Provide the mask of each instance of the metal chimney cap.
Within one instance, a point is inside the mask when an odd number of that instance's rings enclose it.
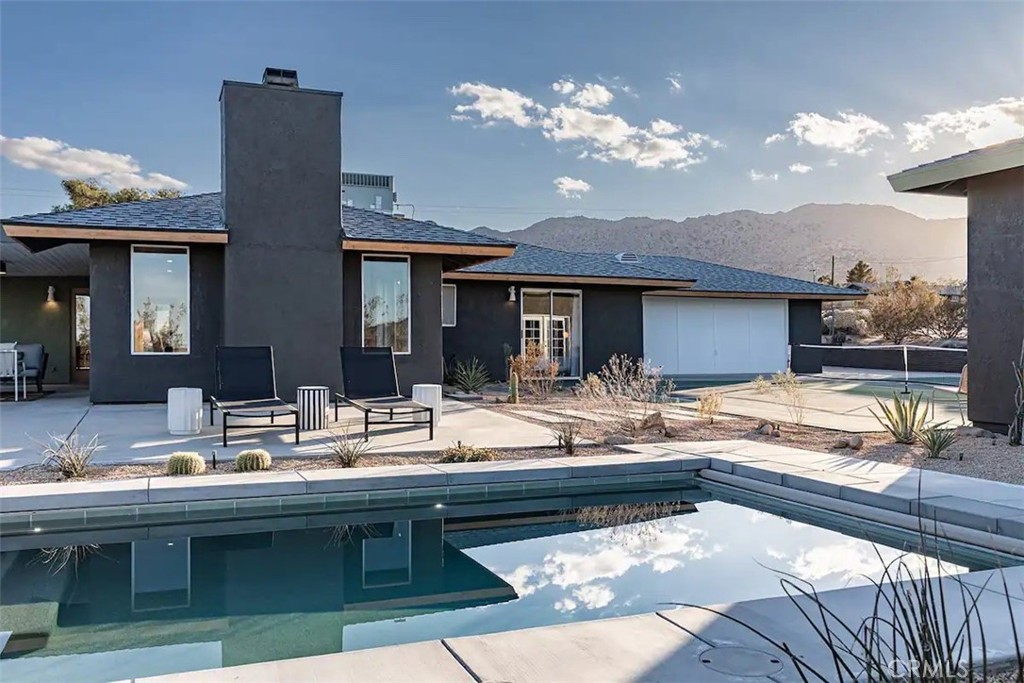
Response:
[[[296,70],[286,69],[271,67],[266,67],[263,76],[263,85],[273,85],[291,87],[298,87],[298,79]]]

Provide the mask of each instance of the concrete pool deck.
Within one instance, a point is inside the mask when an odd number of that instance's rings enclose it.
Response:
[[[86,394],[79,392],[59,393],[30,402],[4,403],[0,411],[0,470],[40,464],[42,446],[51,434],[64,436],[76,431],[85,442],[97,434],[100,445],[93,462],[99,464],[147,463],[162,462],[174,451],[196,451],[208,459],[214,449],[222,461],[232,460],[240,450],[265,447],[274,458],[313,456],[327,453],[324,441],[332,431],[362,434],[362,415],[352,408],[343,408],[336,423],[333,408],[329,412],[331,420],[328,430],[302,432],[300,445],[294,444],[294,430],[288,427],[272,429],[267,419],[251,419],[254,429],[231,429],[228,448],[222,447],[219,414],[211,427],[206,406],[201,433],[194,436],[172,436],[167,432],[166,404],[118,405],[91,405]],[[430,441],[426,427],[372,425],[370,430],[373,453],[401,453],[438,451],[459,440],[482,447],[501,448],[544,447],[556,443],[549,428],[514,418],[470,403],[444,399],[442,419]]]

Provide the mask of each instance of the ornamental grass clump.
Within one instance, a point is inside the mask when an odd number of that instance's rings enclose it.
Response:
[[[917,432],[915,435],[918,441],[925,447],[930,458],[938,458],[956,442],[957,436],[955,429],[949,428],[944,428],[945,422],[940,424],[925,428]]]
[[[169,458],[167,462],[167,474],[171,476],[186,475],[196,475],[203,474],[206,470],[206,464],[204,459],[196,452],[175,452]]]
[[[578,449],[581,443],[581,433],[583,426],[583,421],[579,419],[569,419],[554,424],[550,430],[556,441],[557,447],[567,455],[572,456],[576,455]]]
[[[42,464],[44,468],[56,471],[65,479],[79,478],[85,476],[95,453],[99,447],[98,434],[87,442],[83,444],[77,432],[67,436],[49,435],[49,444],[43,444],[43,460]]]
[[[240,472],[259,471],[270,470],[272,462],[270,454],[265,450],[261,449],[242,450],[236,457],[235,462],[235,469]]]
[[[894,391],[890,407],[876,397],[875,399],[882,412],[881,416],[872,410],[872,414],[897,443],[912,444],[917,440],[917,434],[924,429],[928,408],[927,404],[922,405],[923,394],[911,394],[909,398],[905,400]]]
[[[712,389],[705,392],[699,398],[697,410],[699,417],[707,420],[709,424],[713,424],[716,416],[720,413],[723,401],[723,394],[721,391]]]
[[[444,463],[478,462],[485,461],[492,461],[497,459],[497,453],[492,449],[465,444],[458,440],[455,444],[442,450],[440,454],[439,462]]]
[[[476,394],[490,381],[490,376],[485,365],[473,356],[467,364],[462,361],[457,362],[451,374],[450,380],[453,385],[465,393]]]
[[[325,444],[333,459],[344,468],[350,468],[357,467],[362,459],[372,448],[369,441],[357,436],[352,436],[346,432],[341,433],[331,432],[330,437],[326,440]]]

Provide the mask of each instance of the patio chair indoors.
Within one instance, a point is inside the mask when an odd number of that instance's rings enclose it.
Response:
[[[344,347],[340,347],[343,391],[335,394],[335,422],[339,417],[338,412],[341,402],[352,406],[363,413],[364,423],[364,439],[368,441],[370,424],[397,424],[426,425],[429,430],[429,438],[433,441],[433,408],[403,396],[399,390],[394,354],[390,347]],[[370,415],[388,416],[386,420],[370,421]],[[411,418],[408,420],[396,420],[396,415]],[[411,419],[424,414],[427,419]]]
[[[295,443],[299,444],[299,424],[298,409],[279,398],[277,394],[273,350],[272,346],[217,346],[216,351],[216,368],[215,391],[209,398],[211,427],[214,423],[214,410],[222,412],[223,447],[228,447],[228,429],[252,428],[252,425],[229,425],[229,417],[246,418],[269,417],[272,426],[276,415],[292,415],[294,419]]]

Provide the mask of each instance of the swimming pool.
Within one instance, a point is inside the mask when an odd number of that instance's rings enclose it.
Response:
[[[565,497],[531,502],[530,506],[424,506],[340,516],[328,514],[97,530],[69,536],[22,535],[19,549],[1,552],[0,630],[12,632],[0,661],[0,677],[4,682],[73,680],[84,683],[234,665],[653,611],[673,602],[709,604],[783,595],[776,569],[810,581],[820,590],[860,583],[880,573],[879,553],[888,560],[917,541],[912,534],[863,526],[721,488],[695,487],[679,490],[593,497],[587,505],[567,507]],[[944,571],[993,568],[1005,560],[974,549],[953,546],[943,551]]]

